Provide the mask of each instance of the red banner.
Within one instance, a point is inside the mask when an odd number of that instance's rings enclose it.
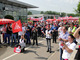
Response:
[[[43,20],[44,18],[43,17],[37,18],[30,17],[30,20],[37,21]]]
[[[12,29],[13,33],[15,33],[21,31],[22,31],[22,25],[20,20],[12,24]]]

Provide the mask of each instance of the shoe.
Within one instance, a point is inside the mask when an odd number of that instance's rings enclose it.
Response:
[[[33,43],[33,45],[34,45],[34,44]]]
[[[50,52],[51,54],[51,51]]]
[[[49,50],[46,51],[49,52]]]

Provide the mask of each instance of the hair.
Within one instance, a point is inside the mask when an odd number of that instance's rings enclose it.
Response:
[[[74,27],[74,23],[69,23],[72,24]]]
[[[68,35],[73,39],[75,39],[75,38],[72,34]]]
[[[65,27],[66,30],[68,30],[68,27],[66,26],[62,26]]]

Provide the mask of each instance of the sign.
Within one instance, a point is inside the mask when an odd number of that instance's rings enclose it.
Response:
[[[20,20],[12,24],[12,29],[13,33],[15,33],[21,31],[22,31],[22,25]]]
[[[44,18],[42,17],[38,18],[30,17],[30,20],[37,21],[44,20]]]

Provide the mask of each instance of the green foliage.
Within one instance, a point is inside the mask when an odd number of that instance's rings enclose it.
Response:
[[[5,17],[6,19],[10,19],[14,20],[14,17],[10,15],[6,15]]]
[[[66,15],[66,13],[62,12],[61,15],[61,17],[65,17]]]
[[[42,12],[41,10],[40,14],[44,14],[43,10]]]
[[[32,12],[28,11],[28,15],[32,15]]]
[[[77,8],[79,14],[80,12],[80,2],[79,1]]]

